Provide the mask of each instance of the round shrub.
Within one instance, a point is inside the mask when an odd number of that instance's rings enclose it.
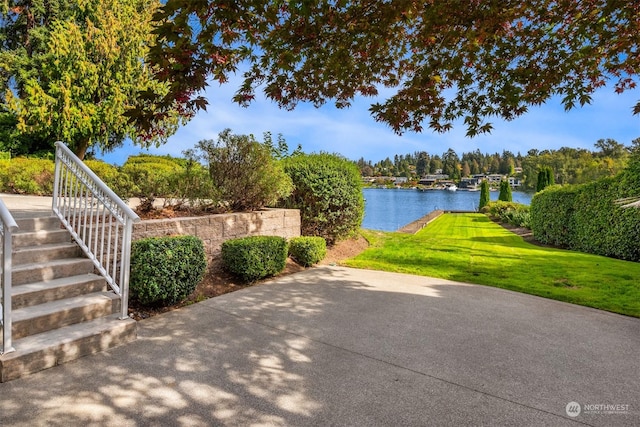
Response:
[[[319,262],[326,256],[327,250],[325,238],[314,236],[300,236],[289,240],[289,256],[299,264],[306,267],[310,266]]]
[[[153,306],[165,306],[177,303],[187,298],[194,290],[204,275],[207,265],[203,242],[195,236],[173,236],[169,237],[154,237],[134,241],[132,245],[130,291],[131,297],[144,305]]]
[[[276,236],[253,236],[243,238],[227,240],[222,245],[222,260],[224,268],[236,275],[246,282],[250,282],[279,273],[285,269],[288,252],[288,247],[286,239]]]
[[[308,236],[317,236],[325,238],[327,243],[332,244],[336,241],[349,237],[356,233],[361,225],[364,214],[364,203],[361,179],[358,167],[353,163],[338,155],[324,153],[307,155],[302,154],[289,157],[283,161],[285,171],[291,178],[295,188],[292,194],[281,203],[281,207],[299,209],[301,217],[301,234]]]

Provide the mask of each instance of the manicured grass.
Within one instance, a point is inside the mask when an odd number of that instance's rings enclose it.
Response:
[[[492,222],[484,214],[444,214],[415,235],[365,231],[365,237],[370,240],[370,248],[343,264],[353,267],[405,273],[435,277],[502,288],[601,309],[640,318],[640,263],[630,262],[577,252],[541,247],[526,242],[520,237]]]

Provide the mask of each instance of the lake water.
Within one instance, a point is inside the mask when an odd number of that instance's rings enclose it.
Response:
[[[368,229],[388,231],[394,231],[424,216],[434,210],[459,210],[476,211],[478,206],[480,197],[480,191],[457,191],[453,192],[442,190],[436,190],[420,191],[408,189],[385,189],[365,188],[363,190],[365,201],[365,214],[362,227]],[[531,201],[532,194],[513,191],[513,201],[529,205]],[[497,200],[499,192],[491,192],[491,200]]]

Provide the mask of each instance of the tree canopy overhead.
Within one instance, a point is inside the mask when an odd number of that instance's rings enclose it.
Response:
[[[510,120],[555,96],[560,96],[566,109],[589,103],[594,90],[608,84],[618,93],[635,88],[640,70],[640,2],[618,0],[397,0],[389,1],[365,0],[354,2],[343,0],[299,1],[233,0],[170,0],[155,14],[157,43],[150,51],[150,58],[160,69],[158,77],[171,83],[171,91],[158,103],[159,111],[132,110],[131,117],[144,126],[149,126],[174,99],[180,102],[184,110],[191,113],[206,106],[206,100],[198,95],[210,77],[224,84],[241,63],[249,64],[242,83],[234,100],[245,107],[255,98],[258,89],[282,108],[292,109],[300,102],[310,102],[318,106],[332,100],[337,107],[347,107],[356,96],[375,96],[382,87],[394,88],[395,93],[383,102],[373,104],[370,109],[375,120],[387,123],[396,132],[421,131],[425,125],[439,132],[450,130],[456,120],[463,120],[469,136],[492,130],[489,119],[497,117]],[[634,114],[640,113],[640,102],[631,107]]]

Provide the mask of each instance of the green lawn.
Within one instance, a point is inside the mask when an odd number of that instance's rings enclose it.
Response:
[[[503,288],[633,316],[640,317],[640,263],[630,262],[577,252],[541,247],[527,243],[520,237],[497,225],[481,214],[444,214],[415,235],[364,231],[364,235],[371,243],[370,248],[343,264],[353,267],[404,273],[442,278]]]

